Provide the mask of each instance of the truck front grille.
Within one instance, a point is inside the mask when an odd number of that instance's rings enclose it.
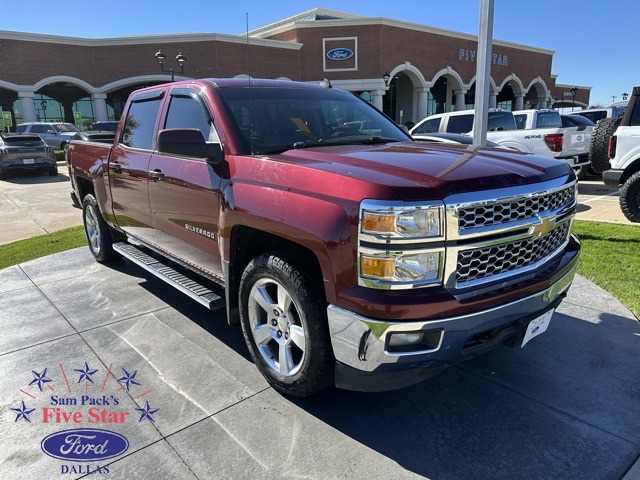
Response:
[[[572,175],[540,183],[496,190],[451,195],[445,199],[446,210],[447,240],[444,281],[445,287],[456,294],[465,295],[474,290],[485,292],[515,284],[543,269],[559,255],[568,242],[576,205],[576,181]]]
[[[458,222],[460,230],[465,230],[502,224],[533,218],[538,214],[542,212],[555,210],[571,202],[575,196],[572,186],[549,193],[545,192],[534,194],[526,198],[499,201],[495,203],[484,205],[473,205],[463,206],[458,209]]]
[[[550,255],[564,244],[568,236],[570,226],[570,222],[565,222],[545,235],[535,238],[531,237],[521,240],[499,244],[488,247],[459,251],[456,273],[456,283],[459,284],[489,277],[532,265]]]

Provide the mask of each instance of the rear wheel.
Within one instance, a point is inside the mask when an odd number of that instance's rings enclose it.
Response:
[[[620,190],[619,199],[622,212],[629,221],[634,222],[640,222],[640,172],[636,172],[625,182]]]
[[[58,174],[58,170],[56,166],[53,166],[48,172],[49,176],[57,176]]]
[[[615,131],[621,120],[620,116],[619,118],[605,118],[599,121],[597,125],[593,129],[590,144],[589,160],[592,168],[596,173],[601,173],[610,168],[610,160],[608,156],[608,152],[609,140]]]
[[[326,314],[326,305],[317,287],[302,273],[294,254],[287,250],[263,255],[252,260],[243,273],[240,284],[240,315],[244,337],[254,362],[264,377],[274,388],[287,395],[298,397],[313,395],[333,384],[334,380],[333,366],[334,361],[330,345]]]
[[[103,263],[111,261],[121,257],[118,253],[113,250],[113,241],[109,227],[102,217],[96,199],[91,193],[85,196],[83,203],[83,220],[84,228],[89,247],[96,261]]]

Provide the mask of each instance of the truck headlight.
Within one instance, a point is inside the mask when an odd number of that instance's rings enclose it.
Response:
[[[385,251],[378,251],[374,249],[361,249],[360,260],[360,277],[365,280],[365,285],[381,288],[408,288],[433,284],[440,284],[442,279],[442,269],[444,261],[444,249],[397,252]]]
[[[440,201],[411,202],[372,200],[361,201],[359,216],[358,274],[359,284],[370,288],[387,289],[408,289],[442,284],[445,248],[444,204]]]
[[[438,237],[443,234],[442,223],[442,209],[441,205],[426,206],[386,207],[373,205],[363,208],[361,215],[361,233],[371,235],[378,238],[413,239],[424,239]]]

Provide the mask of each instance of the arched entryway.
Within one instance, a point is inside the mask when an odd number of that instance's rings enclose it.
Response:
[[[95,119],[92,100],[89,92],[78,86],[69,82],[54,82],[45,85],[36,91],[33,98],[37,121],[48,122],[61,122],[72,123],[81,129],[87,129]]]

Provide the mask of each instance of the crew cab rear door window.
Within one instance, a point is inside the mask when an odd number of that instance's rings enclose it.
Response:
[[[138,149],[149,150],[153,150],[154,140],[153,135],[158,114],[161,102],[161,95],[156,95],[150,98],[146,97],[142,97],[139,99],[133,99],[126,117],[122,134],[121,143],[129,147]]]

